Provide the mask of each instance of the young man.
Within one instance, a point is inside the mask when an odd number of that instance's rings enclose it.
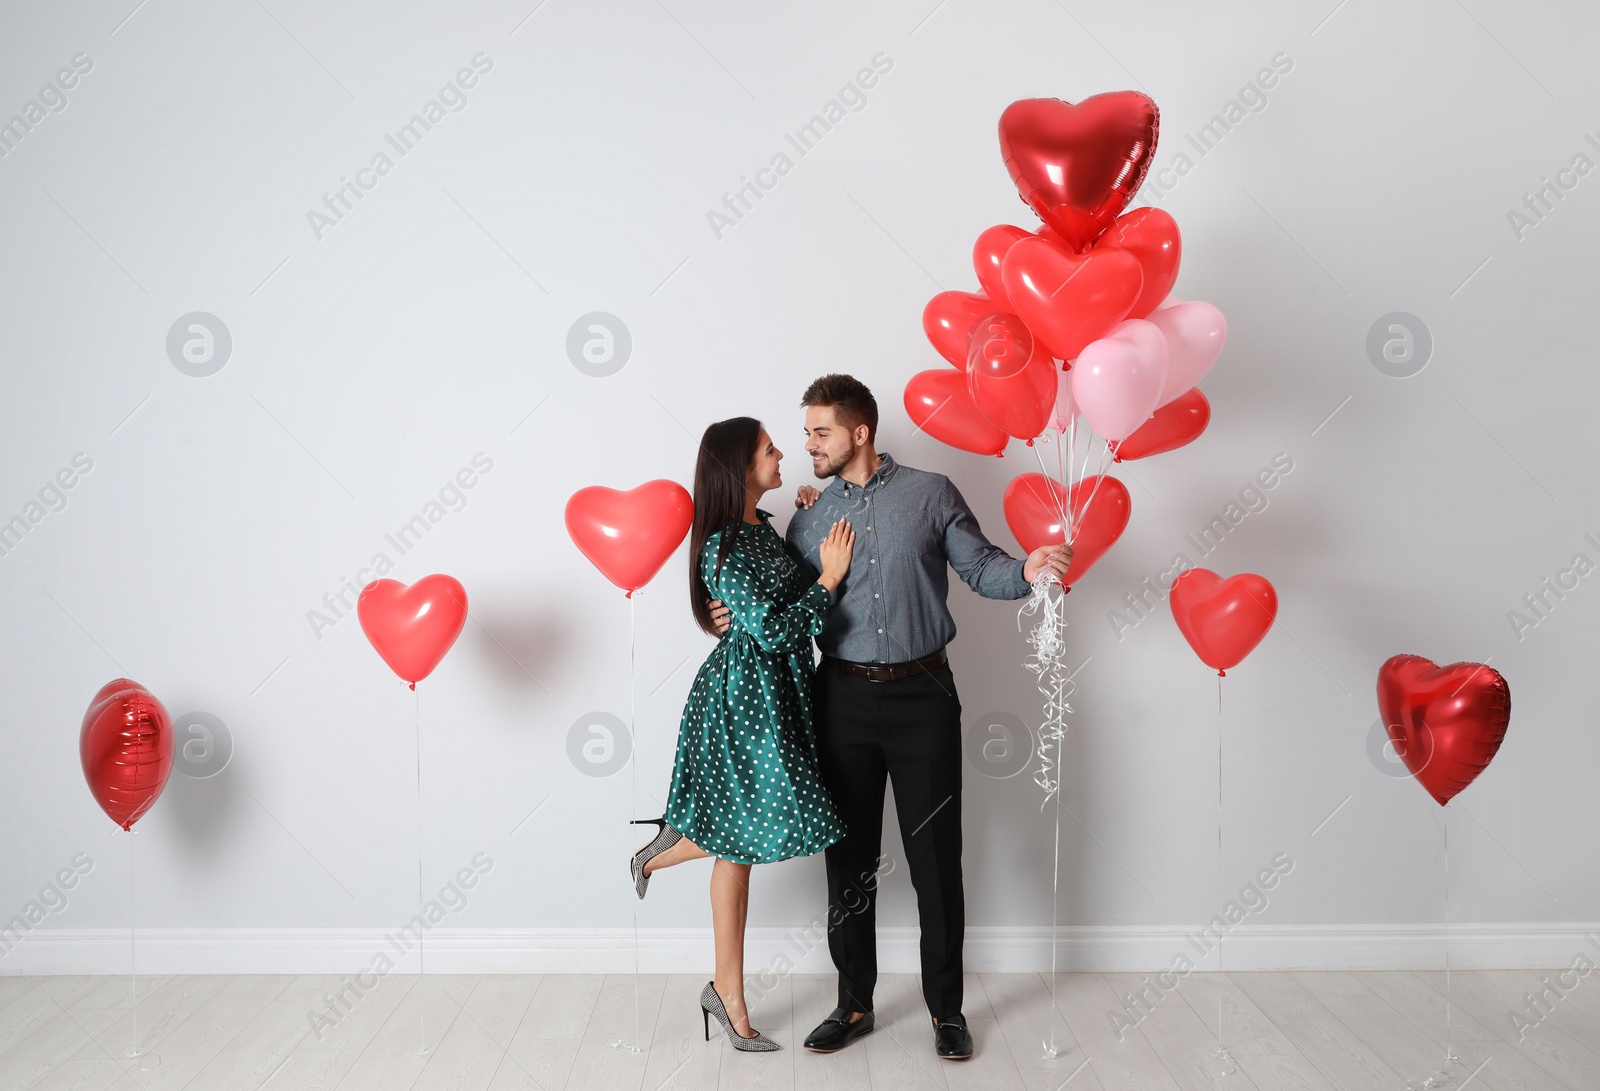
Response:
[[[961,867],[961,708],[944,648],[957,632],[947,605],[948,565],[981,596],[1019,600],[1044,569],[1065,573],[1073,554],[1069,546],[1043,546],[1019,562],[988,541],[958,490],[945,476],[904,466],[874,448],[878,409],[868,387],[848,375],[832,374],[817,379],[804,393],[806,446],[817,479],[834,479],[820,494],[803,488],[786,539],[815,569],[819,546],[834,520],[848,518],[857,534],[853,559],[816,641],[823,655],[816,681],[816,726],[823,778],[847,831],[825,854],[829,891],[829,948],[839,974],[837,1007],[805,1041],[807,1049],[833,1053],[872,1029],[876,977],[875,900],[886,782],[892,781],[904,849],[919,908],[922,990],[934,1024],[936,1056],[960,1060],[972,1056],[972,1040],[962,1013],[964,906]]]

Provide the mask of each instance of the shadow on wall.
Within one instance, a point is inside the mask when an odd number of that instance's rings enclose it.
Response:
[[[557,616],[542,614],[532,609],[521,611],[496,607],[474,609],[466,637],[474,644],[474,651],[505,686],[519,695],[547,696],[553,681],[571,662],[568,652],[572,642],[570,626]],[[503,602],[502,598],[491,593],[482,597],[482,601]]]

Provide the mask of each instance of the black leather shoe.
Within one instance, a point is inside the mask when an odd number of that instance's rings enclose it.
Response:
[[[848,1044],[871,1031],[874,1025],[874,1015],[869,1010],[852,1023],[850,1011],[842,1007],[834,1009],[804,1041],[804,1046],[807,1050],[823,1053],[832,1053],[844,1048]]]
[[[973,1041],[964,1016],[959,1014],[935,1022],[935,1046],[937,1056],[942,1059],[963,1060],[971,1058],[973,1054]]]

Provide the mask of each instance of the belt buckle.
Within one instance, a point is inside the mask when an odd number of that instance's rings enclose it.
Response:
[[[866,666],[866,677],[869,682],[884,682],[894,680],[892,668],[886,665],[875,664]],[[881,671],[883,676],[878,676]]]

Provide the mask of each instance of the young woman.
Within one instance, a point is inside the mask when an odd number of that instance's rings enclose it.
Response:
[[[837,841],[845,832],[820,778],[812,718],[813,638],[822,628],[824,612],[849,567],[855,534],[847,521],[835,522],[821,548],[819,578],[793,556],[756,500],[781,484],[781,455],[758,420],[742,416],[712,424],[704,432],[696,466],[690,556],[691,607],[701,629],[716,636],[708,600],[718,599],[732,609],[731,627],[698,671],[682,717],[676,760],[665,815],[653,821],[659,834],[631,858],[637,896],[644,898],[650,876],[660,869],[704,856],[715,857],[710,886],[715,942],[715,976],[700,995],[706,1034],[714,1016],[737,1050],[770,1051],[780,1046],[750,1028],[743,987],[743,955],[750,866],[816,853]]]

